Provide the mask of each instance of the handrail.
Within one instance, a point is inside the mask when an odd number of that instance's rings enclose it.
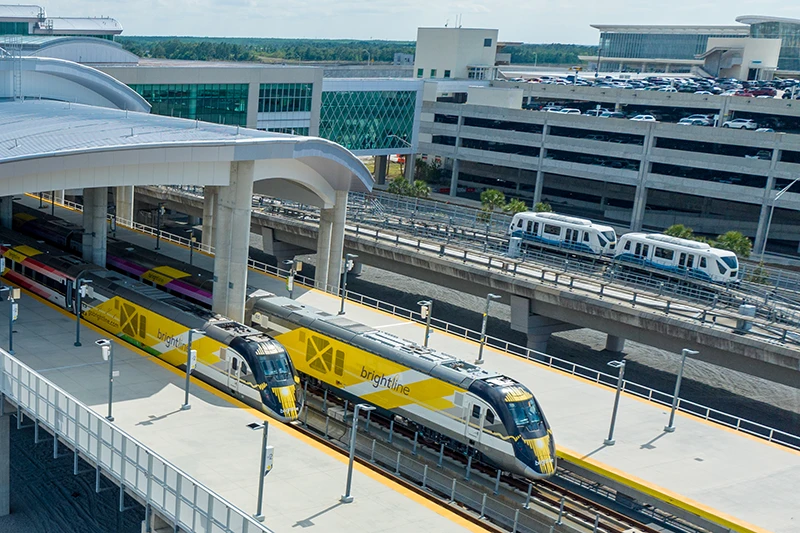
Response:
[[[800,436],[780,430],[690,401],[678,398],[678,410],[781,445],[800,450]],[[616,386],[617,377],[581,365],[521,346],[487,334],[486,341],[488,345],[506,354],[524,357],[526,360],[540,364],[592,382],[612,387]],[[421,324],[425,323],[421,313],[348,290],[345,295],[348,300]],[[624,390],[629,393],[661,405],[671,406],[673,396],[640,384],[624,379]],[[432,317],[431,328],[470,340],[479,341],[481,337],[479,332]],[[288,279],[290,271],[248,258],[248,267],[256,271],[283,279]],[[341,295],[341,289],[332,285],[318,286],[314,279],[295,273],[294,283],[311,288],[315,288],[331,294]],[[155,228],[136,223],[137,227],[147,228],[146,234],[155,235]],[[82,210],[82,205],[70,202],[73,209]],[[162,231],[162,239],[168,240],[172,235]],[[179,241],[183,238],[175,236],[173,242]],[[208,246],[209,252],[213,256],[213,248]]]
[[[142,501],[176,524],[177,528],[186,531],[196,531],[199,526],[205,531],[221,531],[227,533],[271,532],[271,530],[112,423],[5,351],[0,349],[0,390],[3,396],[0,401],[10,400],[18,406],[18,417],[24,416],[25,411],[40,424],[52,431],[54,438],[71,446],[77,458],[78,454],[95,463],[99,474],[101,469],[118,482],[121,488],[137,495]],[[22,421],[18,418],[18,428]]]

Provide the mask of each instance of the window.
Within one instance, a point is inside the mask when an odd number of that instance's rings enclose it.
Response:
[[[588,242],[590,241],[589,232],[584,232],[583,239],[584,242]]]
[[[481,409],[479,405],[473,405],[472,410],[471,417],[474,419],[480,419]]]
[[[532,221],[528,221],[527,226],[527,230],[525,230],[529,233],[531,233],[533,228],[533,223]]]
[[[444,73],[444,78],[449,79],[451,76],[451,71],[449,70],[445,70]]]
[[[517,223],[517,227],[520,228],[522,228],[523,224],[523,220],[521,219],[519,219]]]
[[[484,39],[484,47],[491,47],[492,45],[492,38],[488,38]]]
[[[437,74],[437,69],[431,69],[430,73],[430,77],[433,78],[435,78]]]
[[[631,243],[632,242],[628,241],[625,243],[624,250],[629,251],[631,247]]]
[[[722,275],[724,275],[727,273],[727,269],[723,264],[722,262],[718,261],[716,261],[719,270]]]
[[[544,224],[544,227],[543,232],[546,234],[552,235],[556,235],[556,236],[560,235],[561,227],[550,224]]]
[[[259,102],[258,111],[262,113],[295,112],[311,112],[313,83],[277,83],[275,84],[261,84],[259,90]]]
[[[495,420],[495,418],[494,414],[491,410],[487,410],[486,415],[486,423],[489,424],[493,424]]]
[[[659,247],[656,247],[654,253],[654,257],[670,261],[672,261],[674,257],[674,252],[675,251]]]
[[[221,124],[247,126],[247,107],[249,84],[133,84],[129,87],[142,96],[152,105],[151,114],[206,121]]]
[[[424,74],[424,69],[420,68],[418,68],[417,71],[417,78],[422,78]]]
[[[701,257],[700,260],[699,266],[704,269],[707,268],[707,261],[705,257]]]

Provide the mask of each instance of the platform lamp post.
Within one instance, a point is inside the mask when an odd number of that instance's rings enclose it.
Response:
[[[784,194],[790,190],[792,186],[800,180],[800,178],[796,178],[788,185],[779,191],[776,195],[772,202],[769,215],[760,255],[760,263],[763,263],[766,246],[769,232],[773,215],[774,209],[777,202]]]
[[[270,472],[273,467],[274,461],[274,448],[268,445],[268,433],[269,425],[267,419],[260,424],[248,424],[253,431],[262,430],[262,436],[261,455],[259,477],[259,484],[257,504],[257,509],[253,517],[260,522],[263,522],[265,518],[263,514],[263,503],[264,483],[266,475]]]
[[[474,363],[478,365],[483,364],[484,360],[483,357],[483,353],[486,341],[486,332],[490,302],[493,300],[500,299],[500,295],[489,293],[486,298],[485,308],[483,316],[481,331],[481,336],[479,348],[478,357]]]
[[[604,444],[608,446],[612,446],[616,443],[613,438],[619,401],[623,384],[624,372],[625,374],[626,361],[620,361],[612,360],[607,363],[608,366],[619,369],[618,379],[614,404],[609,431],[608,438],[604,440]]]
[[[340,315],[346,314],[344,309],[346,296],[347,279],[347,275],[349,271],[353,266],[353,260],[359,257],[357,256],[359,255],[347,253],[345,256],[343,263],[342,285],[341,290],[341,300],[340,309],[338,313]]]
[[[55,191],[53,190],[50,197],[51,201],[51,216],[55,216],[55,207],[56,203],[55,196]]]
[[[46,209],[46,208],[43,203],[43,193],[41,190],[38,195],[39,197],[39,209]]]
[[[670,433],[675,431],[674,418],[677,407],[683,373],[687,356],[693,356],[698,354],[698,351],[687,349],[682,349],[682,355],[681,362],[676,381],[675,389],[672,403],[668,425],[664,427],[664,431]]]
[[[197,351],[192,349],[193,334],[196,335],[201,336],[205,334],[205,332],[195,328],[191,328],[188,333],[187,355],[185,381],[185,399],[184,403],[181,407],[181,410],[189,410],[191,407],[189,400],[190,376],[196,365],[197,361]]]
[[[185,231],[189,234],[189,246],[190,250],[189,255],[189,262],[190,266],[193,265],[193,250],[195,246],[196,241],[196,237],[194,235],[194,229],[190,228]]]
[[[156,229],[157,229],[155,250],[160,250],[160,244],[161,228],[162,218],[165,213],[164,202],[159,202],[157,212],[157,225]]]
[[[356,444],[357,431],[359,411],[369,412],[374,410],[376,408],[367,404],[362,403],[360,404],[356,404],[354,411],[350,443],[348,468],[345,494],[340,498],[340,502],[345,503],[351,503],[354,499],[351,493],[353,467]]]
[[[108,413],[106,418],[109,422],[113,422],[114,418],[112,415],[113,391],[113,379],[119,375],[119,372],[114,372],[114,360],[113,343],[107,339],[99,339],[94,343],[101,348],[102,357],[104,361],[109,361],[109,374]]]
[[[79,347],[81,346],[80,337],[80,323],[82,311],[82,300],[86,295],[87,287],[93,281],[84,279],[79,275],[74,284],[75,300],[76,304],[75,308],[76,318],[76,339],[74,346]]]
[[[9,302],[9,336],[8,353],[14,355],[15,353],[13,349],[13,325],[18,317],[18,303],[15,302],[20,298],[20,289],[15,287],[7,286],[3,286],[0,290],[1,297]],[[0,262],[0,270],[2,272],[4,260]]]
[[[424,340],[423,346],[428,347],[428,344],[431,331],[430,327],[433,304],[432,300],[425,300],[417,302],[421,309],[420,308],[421,317],[426,319],[426,328]]]
[[[296,273],[302,271],[302,262],[292,259],[288,260],[283,260],[282,264],[289,268],[289,273],[286,284],[290,299],[293,299],[293,294],[294,280]]]

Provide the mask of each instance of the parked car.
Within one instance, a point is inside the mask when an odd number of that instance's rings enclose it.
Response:
[[[664,92],[675,93],[679,91],[673,87],[669,86],[665,87],[663,87],[656,90],[659,92]]]
[[[736,119],[730,120],[723,123],[723,128],[746,129],[750,130],[754,130],[758,129],[758,124],[752,119],[748,119],[738,118]]]
[[[637,115],[633,117],[629,120],[635,121],[654,122],[658,120],[652,115]]]
[[[709,126],[713,125],[713,119],[706,115],[700,114],[694,114],[684,118],[687,119],[695,120],[700,120],[704,122],[703,126],[704,125]]]
[[[621,112],[604,112],[598,117],[603,118],[623,118],[621,119],[627,118],[625,114]]]
[[[708,126],[711,124],[707,120],[696,118],[684,118],[679,120],[678,125],[693,126]]]
[[[756,97],[760,96],[775,97],[777,94],[777,90],[773,87],[761,87],[759,88],[750,89],[751,94]]]
[[[774,133],[775,130],[772,128],[758,128],[754,131],[759,132],[765,132]]]
[[[564,114],[575,114],[579,115],[581,114],[581,110],[576,108],[564,108],[557,112]]]
[[[771,151],[767,150],[759,150],[753,155],[745,155],[745,158],[752,159],[770,160],[772,156],[772,155]]]
[[[602,114],[608,112],[607,110],[603,109],[592,109],[587,111],[583,114],[586,116],[591,116],[598,117]]]

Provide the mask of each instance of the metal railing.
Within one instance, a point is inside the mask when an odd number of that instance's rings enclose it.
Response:
[[[124,511],[123,502],[125,490],[133,494],[144,504],[148,517],[150,508],[184,531],[237,533],[270,532],[272,531],[156,453],[6,352],[0,349],[2,366],[0,380],[2,409],[7,399],[17,406],[17,428],[21,427],[23,417],[27,416],[51,432],[54,437],[54,456],[58,452],[58,440],[72,448],[75,458],[76,471],[79,455],[96,467],[96,489],[99,491],[101,472],[120,484],[120,512]]]
[[[800,450],[800,436],[780,430],[690,401],[678,398],[678,410],[775,443]],[[538,363],[599,384],[616,387],[617,376],[608,374],[495,337],[486,335],[486,344],[504,353],[521,357],[529,361]],[[348,290],[345,297],[351,301],[386,312],[394,316],[422,324],[427,320],[421,317],[420,311],[415,311]],[[665,406],[670,406],[674,396],[624,379],[623,390],[644,399]],[[481,340],[480,332],[433,317],[430,325],[434,329],[477,342]],[[248,258],[248,267],[258,272],[284,279],[288,278],[290,271]],[[340,295],[340,288],[330,285],[324,287],[316,284],[314,279],[295,273],[295,283],[310,288],[315,288],[331,294]],[[188,239],[178,237],[162,231],[162,239],[188,247]],[[155,235],[155,229],[140,224],[136,225],[146,228],[145,234]],[[78,211],[82,210],[82,205],[69,202],[67,206]],[[207,247],[208,253],[213,254],[213,247]]]

